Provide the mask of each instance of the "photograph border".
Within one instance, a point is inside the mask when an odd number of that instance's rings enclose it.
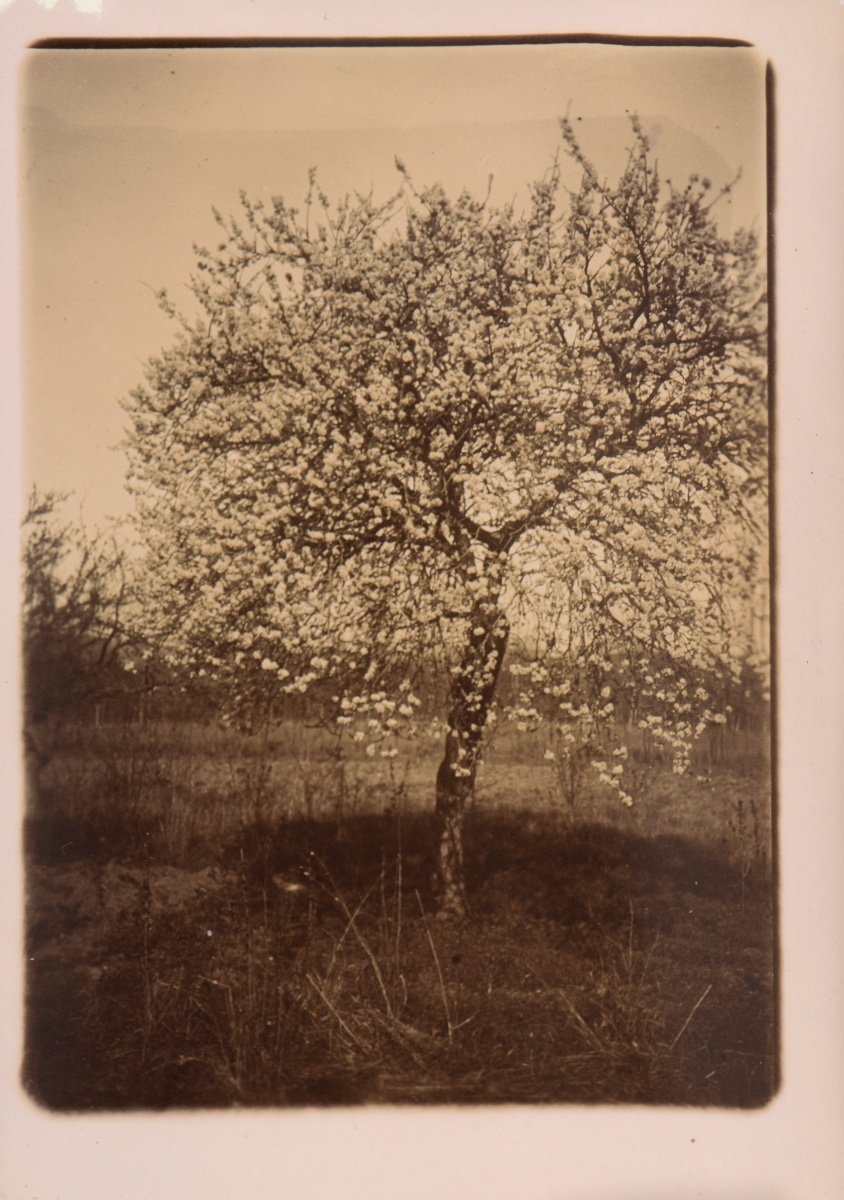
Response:
[[[833,789],[844,781],[836,726],[840,719],[841,632],[835,619],[839,577],[818,606],[811,632],[798,626],[813,598],[808,582],[823,577],[804,557],[840,545],[840,478],[841,412],[813,414],[814,436],[795,426],[791,386],[808,360],[816,364],[815,395],[824,381],[832,397],[840,396],[841,369],[832,356],[799,344],[791,327],[795,289],[808,280],[787,261],[787,250],[822,261],[811,231],[795,221],[806,189],[796,178],[794,126],[806,121],[808,107],[796,98],[790,54],[829,79],[843,44],[844,9],[814,1],[818,27],[785,37],[776,24],[788,20],[785,0],[738,6],[753,36],[742,40],[596,33],[565,37],[546,34],[388,37],[342,33],[346,10],[330,14],[330,37],[136,38],[120,32],[108,44],[203,45],[311,45],[504,44],[538,42],[754,45],[769,63],[768,105],[769,201],[777,200],[777,216],[769,222],[769,270],[777,305],[770,363],[777,385],[770,453],[776,475],[772,572],[777,581],[773,625],[779,735],[776,739],[780,817],[784,1081],[779,1095],[759,1112],[571,1110],[372,1111],[80,1117],[53,1117],[29,1102],[19,1089],[20,972],[11,971],[1,984],[5,1031],[0,1050],[4,1071],[13,1067],[3,1105],[2,1136],[12,1144],[0,1176],[9,1196],[96,1200],[101,1195],[210,1197],[249,1194],[267,1178],[290,1193],[314,1196],[456,1195],[611,1197],[618,1200],[748,1197],[800,1200],[837,1194],[844,1172],[836,1136],[844,1106],[839,1072],[842,1044],[842,953],[834,915],[841,910],[841,823]],[[16,146],[14,77],[27,45],[70,44],[55,26],[76,27],[92,14],[57,10],[27,14],[22,39],[4,54],[4,105],[7,149]],[[4,600],[12,636],[4,650],[4,719],[8,760],[14,764],[18,722],[16,639],[17,522],[3,528]],[[829,182],[819,215],[834,219],[842,175],[812,156],[834,148],[844,106],[829,99],[801,160],[814,183]],[[830,339],[842,315],[841,238],[836,226],[825,225],[829,276],[819,278],[812,312],[826,311],[813,334]],[[19,399],[9,401],[5,513],[19,512],[21,492]],[[19,837],[16,813],[6,827],[4,877],[19,889]],[[7,287],[3,298],[8,361],[18,356],[16,289]],[[20,948],[20,892],[5,905],[6,944]],[[115,15],[160,28],[165,18],[153,6],[127,6]],[[676,5],[649,7],[649,21],[677,25]],[[795,808],[805,788],[821,791],[803,825]],[[741,23],[719,5],[706,8],[708,26]],[[114,22],[99,13],[96,36],[73,34],[73,45],[103,44],[98,33]],[[18,279],[18,246],[3,246],[8,280]],[[803,480],[822,514],[788,490],[794,479]],[[528,5],[518,20],[546,20],[552,5]],[[257,3],[251,15],[279,25],[279,8]],[[619,21],[618,5],[589,5],[610,23]],[[810,761],[821,773],[812,781],[798,779],[800,763]],[[818,708],[795,712],[795,703],[814,692]],[[398,18],[384,7],[376,18],[389,30]],[[825,469],[831,495],[810,482]],[[810,467],[790,462],[811,445]],[[694,4],[690,26],[699,27],[705,7]],[[491,18],[475,10],[469,18],[477,28]],[[811,1008],[822,995],[830,1007],[820,1014]],[[20,396],[20,363],[10,393]],[[4,204],[14,206],[13,188],[5,187]],[[838,20],[824,41],[830,11]],[[219,5],[222,23],[236,20]],[[7,7],[0,24],[18,15]],[[194,29],[208,20],[206,6]]]

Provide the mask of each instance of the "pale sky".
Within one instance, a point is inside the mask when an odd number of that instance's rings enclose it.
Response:
[[[166,286],[178,303],[193,264],[192,245],[214,241],[213,205],[226,214],[237,208],[238,192],[301,201],[312,165],[329,196],[371,189],[385,199],[397,185],[394,156],[403,158],[417,183],[485,192],[488,175],[494,175],[494,200],[523,195],[526,182],[542,175],[560,144],[557,119],[569,109],[588,155],[610,176],[619,169],[628,135],[625,112],[637,111],[650,131],[663,172],[676,181],[694,170],[724,184],[741,168],[742,181],[720,215],[726,229],[749,224],[765,232],[765,125],[764,62],[755,51],[701,47],[530,46],[303,49],[30,51],[20,78],[21,185],[26,455],[23,483],[73,492],[91,522],[127,511],[120,441],[124,419],[119,403],[142,379],[144,360],[168,344],[174,329],[157,308],[152,291]]]

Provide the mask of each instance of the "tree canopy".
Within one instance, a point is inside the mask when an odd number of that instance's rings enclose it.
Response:
[[[215,249],[198,249],[191,315],[180,317],[166,295],[161,301],[181,324],[175,343],[148,365],[147,381],[129,401],[131,479],[146,545],[147,615],[175,659],[230,680],[233,693],[257,674],[269,685],[295,692],[330,679],[342,719],[365,714],[373,735],[412,717],[414,665],[438,661],[451,680],[445,753],[437,780],[442,906],[462,910],[460,829],[510,632],[532,650],[518,709],[529,717],[541,696],[568,719],[583,706],[608,720],[620,690],[682,756],[699,723],[713,716],[704,680],[736,658],[734,611],[748,582],[766,476],[765,292],[752,233],[720,234],[712,211],[721,193],[694,175],[681,190],[661,180],[645,135],[634,119],[630,153],[617,184],[602,180],[563,121],[563,149],[580,165],[580,187],[566,193],[557,163],[531,189],[524,207],[415,186],[400,162],[401,189],[386,204],[356,194],[331,205],[313,177],[303,210],[242,197],[242,215],[218,220],[221,240]],[[599,774],[623,794],[623,765],[600,761]]]

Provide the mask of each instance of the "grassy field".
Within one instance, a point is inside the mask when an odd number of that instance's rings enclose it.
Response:
[[[431,892],[432,794],[439,744],[431,738],[389,761],[352,754],[321,731],[286,723],[262,739],[208,726],[162,725],[67,729],[32,793],[26,820],[28,997],[24,1084],[39,1102],[60,1110],[266,1105],[603,1102],[749,1107],[766,1103],[776,1087],[774,938],[769,769],[762,737],[730,735],[698,752],[691,776],[678,777],[631,746],[638,795],[631,810],[598,789],[585,787],[571,805],[541,753],[541,736],[501,730],[484,766],[466,831],[470,918],[457,926],[435,920]]]

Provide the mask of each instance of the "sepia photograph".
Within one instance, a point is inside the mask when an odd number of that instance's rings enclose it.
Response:
[[[753,1110],[769,1105],[780,1083],[772,623],[771,421],[768,289],[770,80],[765,57],[749,45],[593,41],[245,46],[33,46],[23,59],[19,93],[25,517],[22,522],[25,985],[22,1085],[37,1105],[56,1113],[386,1106],[598,1105]]]

